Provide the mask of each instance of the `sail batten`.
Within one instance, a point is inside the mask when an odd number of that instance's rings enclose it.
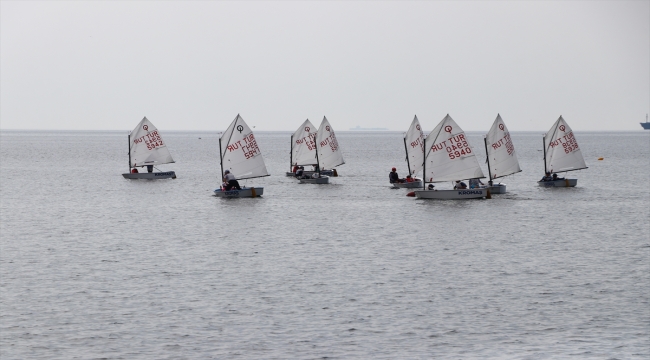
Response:
[[[522,171],[519,164],[511,137],[507,128],[500,115],[498,115],[485,138],[486,144],[487,159],[490,172],[491,180],[517,173]]]
[[[425,182],[442,182],[485,177],[476,158],[475,153],[466,137],[464,132],[448,114],[431,132],[426,138],[425,172],[424,174]]]
[[[222,174],[227,168],[239,180],[256,178],[270,175],[267,170],[259,147],[252,131],[239,114],[237,116],[223,134],[220,139],[220,150],[222,166]]]
[[[404,136],[406,157],[410,170],[410,175],[415,176],[418,172],[422,170],[424,158],[424,134],[422,130],[417,116],[415,116],[410,127]]]
[[[585,161],[573,132],[561,115],[544,137],[545,157],[545,163],[547,171],[558,173],[559,172],[573,171],[587,168]]]
[[[145,117],[141,121],[129,135],[130,146],[129,150],[130,156],[130,166],[135,167],[149,165],[158,165],[170,163],[175,163],[157,128]]]
[[[324,117],[317,132],[316,139],[316,146],[318,153],[318,161],[321,169],[332,169],[337,166],[345,164],[336,136],[333,129],[326,118]]]

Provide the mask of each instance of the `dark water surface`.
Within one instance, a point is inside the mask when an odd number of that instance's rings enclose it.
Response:
[[[300,185],[283,174],[288,170],[289,132],[257,133],[257,139],[272,176],[245,182],[265,187],[263,199],[220,199],[212,196],[219,170],[217,133],[161,132],[176,162],[159,168],[177,171],[177,180],[124,180],[120,173],[128,171],[126,132],[42,132],[2,131],[0,138],[1,163],[0,202],[0,357],[4,359],[227,359],[232,358],[299,359],[498,358],[529,359],[573,358],[592,359],[646,359],[650,357],[650,132],[604,133],[575,133],[589,168],[568,175],[580,179],[573,189],[544,189],[535,185],[543,171],[541,133],[512,133],[523,172],[505,179],[509,192],[489,200],[429,201],[405,197],[407,190],[390,190],[387,179],[391,166],[407,174],[400,132],[338,132],[346,163],[329,185]],[[482,133],[468,133],[471,143],[483,159]]]

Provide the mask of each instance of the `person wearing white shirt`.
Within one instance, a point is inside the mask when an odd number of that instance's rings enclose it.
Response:
[[[224,177],[223,179],[225,183],[227,183],[225,190],[228,191],[234,188],[238,190],[242,190],[235,176],[228,169],[224,171]]]

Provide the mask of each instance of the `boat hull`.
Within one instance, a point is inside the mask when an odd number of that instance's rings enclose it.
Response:
[[[301,183],[312,184],[328,184],[329,182],[329,177],[327,176],[322,176],[318,178],[303,178],[299,179],[300,184]]]
[[[488,187],[490,191],[491,194],[505,194],[506,192],[506,184],[502,184],[501,183],[497,184],[493,184],[493,185]]]
[[[563,180],[545,181],[538,181],[538,185],[544,187],[575,187],[577,184],[577,179],[561,179]]]
[[[488,189],[466,189],[464,190],[418,190],[414,191],[417,198],[426,199],[449,200],[476,199],[481,198],[485,198],[487,195]]]
[[[215,196],[223,198],[243,198],[260,197],[263,193],[264,187],[244,187],[240,190],[233,189],[228,191],[220,189],[214,189]]]
[[[331,176],[335,175],[333,174],[333,170],[324,170],[320,172],[321,174],[322,175]],[[303,175],[307,176],[311,176],[316,172],[312,171],[305,171],[304,170]],[[286,172],[286,176],[294,176],[296,175],[292,172]]]
[[[122,176],[126,179],[145,179],[149,180],[162,179],[176,179],[175,171],[169,171],[169,172],[135,173],[123,173]]]
[[[423,186],[422,180],[420,179],[417,180],[417,181],[401,183],[394,183],[392,184],[394,188],[410,188],[408,189],[415,188],[422,188]]]

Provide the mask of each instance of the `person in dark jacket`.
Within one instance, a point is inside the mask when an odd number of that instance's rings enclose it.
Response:
[[[404,179],[400,179],[398,173],[397,175],[396,169],[394,166],[389,174],[389,179],[390,183],[403,183],[404,181]]]

